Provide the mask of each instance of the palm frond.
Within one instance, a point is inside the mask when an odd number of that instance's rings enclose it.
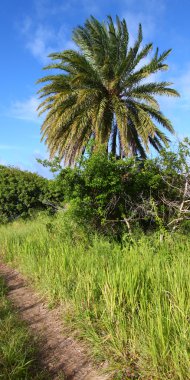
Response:
[[[42,138],[48,147],[51,157],[57,154],[64,159],[66,164],[73,165],[80,156],[92,135],[94,136],[95,147],[102,144],[108,147],[116,156],[117,152],[116,144],[118,140],[120,153],[122,157],[128,154],[138,154],[145,158],[150,145],[159,151],[164,146],[168,144],[168,138],[162,131],[160,127],[171,133],[175,133],[171,123],[160,110],[157,96],[179,96],[178,92],[172,88],[172,83],[164,81],[146,81],[153,74],[169,68],[165,62],[172,49],[167,50],[160,54],[158,48],[154,52],[153,56],[148,59],[149,54],[153,48],[152,42],[142,46],[143,36],[141,23],[139,26],[137,38],[133,46],[129,48],[129,34],[126,21],[116,17],[116,23],[109,15],[106,22],[100,22],[94,17],[88,18],[83,26],[78,26],[73,33],[73,40],[76,44],[77,50],[70,49],[50,54],[51,63],[43,68],[51,73],[41,78],[36,82],[42,86],[38,92],[41,102],[38,108],[39,115],[44,114],[44,121],[41,127]],[[146,64],[143,63],[146,57]]]

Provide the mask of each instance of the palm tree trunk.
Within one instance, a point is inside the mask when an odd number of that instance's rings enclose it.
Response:
[[[117,133],[118,137],[118,159],[122,158],[122,150],[121,141],[120,132],[118,128],[118,135]]]
[[[111,137],[111,153],[115,156],[116,156],[117,140],[117,133],[118,131],[117,124],[113,124],[112,126]]]

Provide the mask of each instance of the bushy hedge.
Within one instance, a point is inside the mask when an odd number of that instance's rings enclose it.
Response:
[[[25,217],[31,214],[33,210],[44,210],[47,206],[42,202],[48,193],[48,180],[36,174],[25,171],[20,170],[16,168],[10,167],[0,166],[0,220],[2,224],[2,222],[11,221],[19,217]]]

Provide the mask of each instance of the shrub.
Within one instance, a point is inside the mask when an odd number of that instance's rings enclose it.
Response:
[[[128,158],[124,160],[118,160],[112,156],[108,156],[105,151],[100,150],[87,159],[83,159],[81,164],[74,168],[68,168],[61,170],[54,181],[64,194],[65,202],[70,203],[70,208],[74,216],[81,222],[107,234],[113,233],[117,236],[121,236],[124,231],[131,232],[132,226],[139,226],[145,231],[158,228],[166,229],[177,227],[179,223],[183,222],[190,217],[190,184],[189,165],[188,161],[189,157],[189,142],[187,139],[177,147],[179,148],[174,152],[163,150],[159,158],[141,160],[137,158]],[[182,208],[184,199],[185,210]]]
[[[48,180],[45,179],[36,174],[21,170],[11,167],[0,166],[0,209],[1,223],[13,220],[19,217],[26,217],[32,214],[33,210],[42,210],[48,207],[43,204],[43,200],[48,191]]]

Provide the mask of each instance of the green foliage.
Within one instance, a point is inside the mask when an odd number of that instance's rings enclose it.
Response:
[[[36,159],[38,163],[42,165],[47,168],[47,166],[50,170],[50,172],[54,173],[54,174],[60,171],[62,168],[60,161],[58,157],[54,157],[54,159],[50,161],[51,160],[44,159],[46,160],[43,160],[39,158]]]
[[[175,203],[182,201],[184,184],[186,180],[189,169],[189,142],[186,138],[185,142],[180,143],[178,149],[173,152],[169,150],[163,150],[158,158],[142,160],[135,158],[130,158],[123,160],[119,160],[111,155],[108,157],[106,152],[101,149],[85,160],[85,156],[78,167],[62,169],[54,181],[57,185],[64,193],[65,202],[70,205],[70,212],[76,217],[79,222],[89,226],[99,231],[121,237],[124,232],[131,232],[131,227],[135,227],[139,226],[145,230],[158,229],[166,229],[173,218],[177,217],[178,213]],[[190,206],[189,202],[186,208]]]
[[[53,217],[41,216],[30,222],[18,221],[11,225],[0,228],[0,245],[4,259],[17,265],[20,270],[27,276],[40,291],[47,296],[51,305],[60,303],[70,328],[77,330],[79,335],[91,344],[92,349],[97,358],[106,360],[107,364],[106,368],[112,372],[114,380],[119,379],[190,380],[190,369],[189,365],[190,355],[189,345],[190,333],[189,317],[190,313],[190,284],[189,280],[190,266],[190,237],[175,233],[171,235],[165,233],[164,240],[160,243],[160,234],[140,235],[130,239],[126,237],[122,246],[115,242],[111,242],[101,236],[94,234],[88,237],[82,227],[77,225],[67,214],[59,213]]]
[[[44,98],[39,107],[39,114],[45,113],[45,119],[41,128],[42,138],[48,146],[51,157],[58,156],[70,165],[76,162],[81,156],[89,145],[89,141],[94,140],[93,148],[98,147],[102,144],[116,156],[124,157],[138,154],[145,158],[150,144],[158,151],[169,143],[168,137],[159,129],[158,124],[172,134],[174,131],[171,123],[160,110],[156,96],[178,96],[178,92],[170,87],[171,82],[148,82],[143,81],[161,70],[167,70],[168,66],[165,61],[171,50],[159,54],[158,48],[145,65],[142,60],[148,57],[153,47],[152,43],[142,46],[143,35],[141,25],[139,25],[138,35],[134,45],[130,48],[128,28],[125,20],[116,19],[116,24],[109,15],[106,23],[100,22],[93,17],[86,20],[85,24],[74,29],[73,39],[79,50],[67,50],[49,55],[53,62],[44,69],[58,70],[58,72],[46,76],[37,81],[44,86],[39,90],[40,98]]]
[[[26,217],[32,214],[36,210],[42,210],[47,207],[43,204],[43,200],[48,192],[48,181],[36,174],[24,171],[14,168],[10,167],[0,166],[0,209],[1,223],[4,222],[13,220],[19,217]]]

